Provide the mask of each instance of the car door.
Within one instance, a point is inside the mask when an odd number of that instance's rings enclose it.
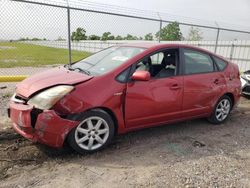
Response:
[[[184,83],[183,106],[183,117],[202,116],[211,113],[212,107],[213,109],[213,104],[217,101],[219,97],[223,87],[225,87],[225,80],[223,74],[217,70],[217,68],[210,55],[204,52],[186,48],[187,49],[181,49],[182,60],[184,76]]]
[[[160,72],[160,68],[159,68],[164,60],[163,54],[168,55],[167,51],[162,51],[145,58],[140,62],[135,65],[136,66],[143,64],[142,69],[151,70],[151,79],[148,81],[131,81],[127,83],[126,97],[125,104],[125,121],[127,127],[130,128],[147,127],[145,126],[155,125],[166,122],[175,120],[181,117],[182,104],[183,92],[183,76],[178,75],[179,63],[179,53],[178,49],[174,49],[177,51],[171,53],[176,53],[175,63],[176,65],[174,74],[170,75],[164,76],[164,71],[162,71],[161,76],[158,76]],[[144,63],[140,63],[147,59],[151,58],[152,67],[146,68]],[[142,70],[138,66],[137,69]]]

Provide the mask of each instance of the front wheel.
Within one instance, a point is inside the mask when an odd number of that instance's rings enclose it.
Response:
[[[102,149],[108,145],[114,136],[114,123],[112,119],[109,114],[104,111],[100,110],[92,110],[87,112],[83,115],[81,123],[69,133],[68,140],[69,144],[73,149],[82,154],[85,153],[91,153]]]
[[[221,97],[218,102],[217,102],[215,106],[212,114],[208,119],[211,123],[215,124],[219,124],[224,122],[228,117],[232,108],[232,102],[229,96],[224,95],[226,96]]]

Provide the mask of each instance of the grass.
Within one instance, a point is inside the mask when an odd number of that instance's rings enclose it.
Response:
[[[47,65],[64,64],[68,63],[68,50],[66,49],[55,48],[36,45],[20,43],[18,42],[0,42],[0,68],[22,67],[26,66],[30,66],[34,67]],[[90,55],[90,53],[80,51],[72,50],[72,60],[73,62],[81,59],[86,57]]]

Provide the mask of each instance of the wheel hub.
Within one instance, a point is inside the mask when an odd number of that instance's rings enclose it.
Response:
[[[92,130],[90,133],[90,136],[95,136],[95,131]]]

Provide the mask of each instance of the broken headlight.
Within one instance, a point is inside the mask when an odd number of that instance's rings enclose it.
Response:
[[[65,85],[59,85],[45,90],[37,94],[31,98],[28,102],[28,104],[32,105],[37,108],[42,110],[49,109],[59,100],[74,89],[74,87],[73,86]]]

